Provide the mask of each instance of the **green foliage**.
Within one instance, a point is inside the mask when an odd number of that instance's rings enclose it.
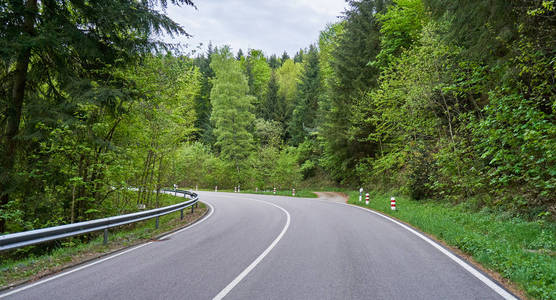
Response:
[[[254,134],[256,139],[261,146],[271,146],[276,148],[279,147],[282,142],[282,138],[284,134],[284,131],[280,122],[274,121],[272,120],[256,119],[254,125]]]
[[[223,187],[229,187],[236,183],[231,179],[235,172],[232,166],[230,167],[229,163],[221,159],[210,150],[209,146],[199,143],[184,145],[177,150],[172,160],[172,173],[175,177],[173,182],[183,187],[193,187],[195,186],[213,188],[216,186]]]
[[[318,106],[321,89],[321,81],[318,57],[318,51],[315,46],[311,45],[304,60],[304,69],[298,87],[298,95],[292,115],[292,119],[289,128],[289,132],[291,136],[291,144],[296,145],[300,144],[307,137],[312,133],[316,131]]]
[[[501,12],[486,12],[473,15],[472,23],[455,30],[454,26],[460,22],[449,17],[464,13],[463,6],[431,4],[445,13],[441,18],[433,11],[434,20],[429,21],[420,1],[398,1],[385,12],[377,15],[382,25],[380,32],[382,49],[375,62],[383,69],[377,85],[355,99],[347,133],[351,140],[371,146],[364,157],[355,157],[357,174],[368,185],[380,189],[397,189],[410,195],[415,199],[442,198],[456,203],[477,198],[477,206],[503,207],[507,210],[533,218],[543,215],[554,215],[554,144],[554,49],[544,46],[554,42],[555,31],[547,22],[554,10],[550,4],[530,4],[512,8],[517,20],[499,19],[490,32],[476,31],[490,36],[503,35],[503,27],[513,28],[510,41],[499,38],[492,48],[482,46],[484,37],[468,36],[477,25],[486,22]],[[341,151],[331,151],[332,142],[324,142],[325,152],[320,164],[331,167],[348,163]],[[503,48],[504,59],[493,61],[473,47],[495,52]],[[329,132],[339,121],[322,132],[323,139],[340,140],[337,133]],[[497,2],[493,7],[516,5]],[[332,101],[330,111],[335,113],[337,105]],[[338,176],[345,179],[346,173],[342,172]],[[330,74],[332,84],[338,84]],[[546,25],[536,29],[535,25]]]
[[[195,127],[199,130],[196,134],[198,139],[207,144],[214,144],[214,137],[212,133],[212,126],[210,122],[210,118],[212,107],[210,101],[210,92],[212,88],[212,83],[211,81],[214,76],[214,73],[210,66],[211,56],[214,51],[210,43],[206,54],[201,54],[194,59],[194,63],[199,69],[202,75],[201,78],[201,89],[199,94],[195,98],[195,108],[196,116]]]
[[[297,95],[297,86],[302,67],[300,64],[296,64],[292,59],[287,59],[283,62],[282,66],[275,71],[276,79],[278,86],[278,96],[283,106],[280,110],[281,114],[278,120],[284,124],[287,124],[291,118]]]
[[[285,98],[279,95],[279,88],[275,72],[273,71],[269,80],[267,88],[267,92],[263,102],[261,105],[261,117],[266,120],[272,120],[277,122],[284,121],[286,117],[287,113],[287,107],[285,102]]]
[[[236,182],[241,183],[245,179],[241,171],[250,152],[253,148],[253,139],[251,128],[254,118],[251,108],[254,101],[254,97],[248,95],[249,88],[238,61],[233,58],[229,48],[225,47],[218,52],[212,55],[212,59],[211,66],[215,73],[215,77],[213,81],[213,87],[211,91],[211,100],[213,108],[211,119],[214,124],[214,133],[216,137],[216,141],[215,146],[217,146],[223,158],[229,160],[234,164],[237,171]]]
[[[257,117],[262,117],[266,108],[264,104],[267,91],[267,87],[272,73],[272,68],[268,65],[267,60],[261,50],[250,49],[247,57],[241,61],[242,66],[247,78],[249,89],[249,94],[253,96],[252,103],[254,106],[254,111]]]
[[[384,11],[386,7],[386,1],[376,0],[365,0],[361,1],[348,1],[349,6],[346,11],[341,33],[335,36],[337,46],[332,47],[332,57],[330,64],[335,74],[329,82],[330,93],[327,97],[329,109],[324,117],[325,123],[322,127],[323,157],[320,164],[337,180],[346,183],[355,183],[359,181],[355,174],[355,169],[358,161],[374,153],[376,149],[375,145],[361,142],[360,131],[349,131],[352,127],[350,121],[357,106],[357,98],[376,85],[376,81],[379,75],[379,69],[371,64],[380,52],[380,29],[376,14]]]
[[[496,204],[505,205],[511,205],[513,209],[518,209],[522,206],[529,206],[536,211],[548,209],[549,205],[553,204],[553,196],[556,192],[556,128],[549,115],[538,109],[536,102],[517,94],[505,94],[503,90],[490,93],[490,103],[484,110],[485,118],[476,123],[472,123],[477,150],[484,161],[485,167],[485,178],[489,187],[500,197]],[[513,203],[503,203],[511,200]]]
[[[397,56],[405,49],[409,49],[413,44],[419,40],[424,21],[426,21],[425,10],[422,0],[395,0],[393,4],[389,6],[386,12],[382,14],[378,14],[377,17],[381,24],[380,32],[381,48],[380,53],[377,55],[375,63],[382,67],[387,66],[392,59]]]

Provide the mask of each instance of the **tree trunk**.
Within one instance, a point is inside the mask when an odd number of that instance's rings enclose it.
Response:
[[[31,49],[28,47],[22,50],[16,62],[16,68],[14,74],[14,78],[12,94],[6,110],[7,126],[4,137],[3,144],[3,151],[1,159],[2,174],[0,174],[0,207],[4,207],[9,201],[10,178],[11,178],[14,165],[14,161],[16,157],[16,137],[18,133],[20,124],[21,116],[25,93],[25,88],[27,79],[28,67],[30,60]],[[22,30],[26,35],[32,36],[34,32],[34,15],[37,10],[37,0],[28,0],[26,4],[26,11],[24,15],[24,20]],[[0,234],[6,231],[6,220],[2,218],[0,221]]]
[[[149,150],[148,155],[145,162],[144,172],[141,174],[140,183],[138,190],[137,205],[141,204],[143,203],[142,198],[142,193],[146,190],[145,187],[145,182],[148,175],[148,170],[149,172],[148,166],[149,166],[152,153],[152,150]]]
[[[156,189],[156,198],[155,203],[157,209],[160,205],[159,200],[159,196],[161,187],[162,171],[162,167],[164,155],[161,154],[159,160],[158,174],[157,178]]]
[[[147,206],[151,207],[151,200],[153,192],[153,182],[157,158],[155,153],[153,153],[151,161],[151,164],[149,178],[147,183],[148,187],[148,191],[146,195],[146,200]]]

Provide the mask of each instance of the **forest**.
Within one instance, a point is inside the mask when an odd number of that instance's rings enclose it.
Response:
[[[349,0],[339,22],[327,25],[313,43],[295,53],[269,54],[257,49],[232,49],[225,45],[208,45],[206,51],[185,49],[155,39],[159,34],[188,35],[185,29],[157,9],[168,5],[166,1],[108,0],[92,5],[87,1],[0,1],[0,201],[0,233],[16,232],[119,214],[136,209],[138,203],[157,208],[161,189],[176,184],[185,188],[220,189],[273,189],[336,187],[397,192],[413,199],[466,204],[472,209],[487,208],[531,218],[556,219],[556,12],[554,0],[515,1],[497,0]],[[194,9],[190,0],[172,0],[168,3]]]

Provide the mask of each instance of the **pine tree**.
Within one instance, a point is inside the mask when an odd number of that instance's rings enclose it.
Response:
[[[243,57],[244,59],[244,54],[241,48],[240,48],[237,53],[236,58],[236,60],[240,61]]]
[[[284,51],[282,55],[280,60],[281,64],[282,66],[286,60],[290,59],[290,57],[286,51]]]
[[[210,99],[210,92],[212,88],[212,84],[211,80],[214,76],[214,72],[210,66],[211,61],[211,57],[214,52],[214,50],[211,43],[209,43],[206,55],[202,54],[195,58],[194,63],[199,69],[202,75],[200,93],[195,98],[195,110],[196,116],[195,127],[198,128],[197,139],[208,145],[214,143],[214,137],[212,133],[212,128],[210,120],[211,112],[212,109]]]
[[[253,138],[250,129],[254,120],[254,116],[251,112],[252,107],[253,97],[248,95],[249,88],[245,77],[241,69],[239,62],[234,59],[228,47],[224,47],[219,52],[212,55],[212,59],[211,66],[215,73],[215,77],[213,80],[213,87],[211,91],[211,100],[213,107],[211,119],[214,125],[214,133],[216,137],[216,145],[219,149],[222,157],[232,162],[236,170],[236,182],[240,183],[244,180],[242,171],[248,157],[253,147]]]
[[[263,110],[263,104],[265,100],[266,90],[272,70],[269,66],[265,57],[261,50],[251,49],[245,63],[246,71],[249,77],[249,94],[255,97],[253,103],[256,116],[261,118]]]
[[[295,63],[302,63],[303,61],[304,54],[304,50],[302,49],[301,49],[295,54],[293,59]]]
[[[280,66],[280,62],[276,55],[274,54],[272,54],[268,59],[268,64],[273,70],[279,67]]]
[[[298,146],[311,132],[315,132],[317,123],[316,117],[318,110],[319,97],[322,91],[317,47],[311,45],[304,59],[305,65],[298,88],[298,95],[289,130],[291,137],[291,143]]]
[[[332,92],[330,110],[326,117],[327,123],[323,129],[324,153],[323,164],[330,172],[333,177],[339,180],[350,181],[356,181],[354,170],[358,160],[373,155],[376,146],[361,141],[364,137],[350,135],[353,106],[356,98],[375,86],[379,73],[379,68],[371,66],[376,56],[380,51],[380,32],[376,14],[385,11],[387,1],[381,0],[348,0],[349,7],[345,13],[343,33],[339,36],[338,47],[334,47],[332,65],[335,79],[331,86]]]
[[[265,100],[262,106],[261,113],[261,117],[266,120],[280,121],[280,116],[284,113],[280,110],[284,109],[283,105],[280,105],[280,101],[278,93],[279,86],[278,85],[275,72],[273,71],[271,75],[270,79],[268,83],[266,97],[265,95]]]

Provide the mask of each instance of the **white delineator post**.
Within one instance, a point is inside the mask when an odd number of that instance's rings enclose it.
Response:
[[[215,192],[219,191],[218,190],[218,186],[215,186]]]
[[[292,191],[292,196],[296,197],[295,196],[295,188],[293,188]]]
[[[391,209],[392,210],[396,210],[396,202],[395,197],[391,197],[390,201]]]
[[[366,205],[369,205],[369,193],[366,193],[365,198],[366,200],[365,201]]]
[[[276,193],[276,188],[274,187],[273,192],[274,196]]]
[[[363,188],[361,187],[359,191],[360,192],[359,197],[359,202],[363,201],[362,200],[362,198]]]
[[[234,187],[234,192],[237,192],[237,187]]]
[[[257,193],[258,192],[258,188],[257,186],[255,192]]]

